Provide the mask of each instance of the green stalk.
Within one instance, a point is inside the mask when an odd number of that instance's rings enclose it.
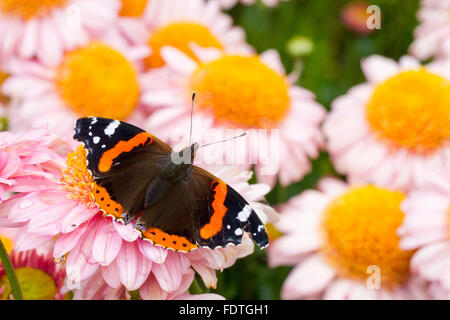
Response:
[[[10,285],[13,296],[15,300],[23,300],[23,295],[13,266],[8,253],[5,248],[0,238],[0,258],[2,263]]]

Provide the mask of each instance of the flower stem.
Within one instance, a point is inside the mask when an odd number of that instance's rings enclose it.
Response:
[[[2,242],[0,238],[0,258],[2,263],[9,282],[10,283],[11,291],[15,300],[23,300],[23,295],[13,266],[8,253]]]

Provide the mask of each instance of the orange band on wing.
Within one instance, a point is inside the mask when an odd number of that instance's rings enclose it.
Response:
[[[124,210],[122,206],[118,203],[111,199],[111,197],[106,189],[94,182],[93,187],[91,193],[94,200],[98,207],[102,210],[108,215],[112,216],[116,218],[121,218],[122,214]]]
[[[159,245],[165,248],[170,248],[177,251],[182,251],[187,252],[197,248],[198,246],[190,241],[184,237],[175,235],[168,234],[157,228],[148,228],[142,235],[144,239],[148,239],[155,245]]]
[[[202,227],[200,231],[200,235],[203,239],[207,239],[212,237],[216,235],[222,228],[222,222],[225,215],[228,209],[224,204],[227,193],[227,185],[221,181],[217,181],[217,184],[213,190],[214,192],[215,190],[214,199],[211,205],[212,205],[213,213],[211,217],[210,222],[206,224]],[[216,181],[212,182],[215,183]]]
[[[131,151],[134,148],[140,145],[144,145],[149,138],[151,144],[152,142],[152,136],[147,132],[143,132],[138,134],[129,140],[127,141],[120,141],[112,148],[103,153],[102,157],[101,157],[99,162],[98,169],[101,172],[106,172],[110,169],[112,165],[114,160],[122,153]]]

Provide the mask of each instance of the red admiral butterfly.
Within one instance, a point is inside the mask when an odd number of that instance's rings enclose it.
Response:
[[[107,215],[126,224],[137,218],[134,226],[140,233],[142,238],[150,241],[155,245],[186,253],[199,247],[217,248],[232,244],[241,244],[243,232],[249,232],[254,241],[264,249],[269,242],[264,226],[255,212],[239,193],[221,180],[205,170],[192,164],[195,153],[199,146],[195,143],[172,156],[172,149],[165,143],[144,130],[130,124],[116,120],[97,117],[87,117],[76,120],[74,139],[82,142],[87,152],[87,167],[93,177],[93,184],[91,195],[98,207]],[[190,155],[190,161],[180,161],[186,154]]]

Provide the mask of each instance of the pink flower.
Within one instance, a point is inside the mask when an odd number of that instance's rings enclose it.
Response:
[[[422,67],[415,58],[405,56],[397,63],[390,59],[374,55],[364,60],[361,66],[368,81],[350,89],[348,93],[334,101],[323,127],[328,140],[328,148],[336,168],[340,173],[347,174],[351,182],[367,182],[392,188],[407,190],[422,186],[430,173],[442,174],[450,170],[450,147],[449,143],[450,133],[449,107],[450,91],[450,62],[433,63]]]
[[[5,58],[14,57],[29,59],[36,57],[42,64],[53,66],[62,58],[64,51],[71,50],[80,45],[86,44],[92,36],[96,36],[111,27],[117,16],[121,1],[115,0],[103,0],[99,1],[81,0],[24,1],[17,1],[3,1],[0,5],[0,24],[3,31],[0,37],[0,51]]]
[[[64,165],[64,159],[59,155],[69,150],[67,146],[62,143],[60,139],[56,136],[48,134],[46,129],[42,128],[16,134],[5,132],[0,132],[0,145],[1,149],[0,154],[0,200],[4,200],[8,196],[7,193],[20,192],[27,192],[31,190],[36,190],[40,188],[39,182],[48,179],[54,173],[59,171],[58,166]],[[7,224],[9,226],[18,225],[15,223]]]
[[[21,286],[24,299],[29,300],[63,300],[67,291],[64,285],[65,273],[64,267],[54,263],[52,255],[49,253],[43,254],[33,250],[21,252],[17,252],[13,250],[10,254],[10,258]],[[0,264],[0,299],[7,299],[11,292],[8,281],[2,264]]]
[[[259,55],[227,55],[214,48],[203,48],[192,46],[196,55],[201,62],[197,62],[173,47],[164,47],[161,51],[161,55],[167,65],[162,68],[150,70],[143,78],[143,102],[153,112],[147,122],[147,128],[158,133],[165,139],[175,144],[189,132],[192,91],[196,92],[193,123],[195,141],[207,138],[206,143],[226,137],[226,130],[234,130],[234,135],[247,131],[249,136],[236,140],[235,144],[221,144],[199,150],[199,157],[207,163],[256,164],[257,177],[263,182],[273,186],[278,176],[282,185],[300,180],[311,168],[309,157],[316,158],[324,141],[319,126],[325,115],[324,108],[314,100],[314,95],[309,91],[293,84],[296,79],[296,75],[287,76],[276,51],[269,50]]]
[[[244,53],[253,52],[253,49],[246,43],[244,30],[240,27],[233,26],[233,22],[230,16],[223,13],[217,1],[194,0],[190,1],[178,0],[152,0],[148,4],[141,19],[145,25],[148,32],[144,32],[137,30],[128,30],[126,34],[133,33],[133,37],[135,43],[145,43],[149,45],[152,51],[150,55],[145,59],[145,64],[147,68],[157,68],[163,66],[165,63],[161,55],[161,49],[166,46],[171,46],[180,50],[191,58],[196,59],[192,46],[199,46],[205,48],[216,48],[227,53]]]
[[[421,8],[418,13],[420,24],[415,30],[414,35],[415,39],[410,48],[410,52],[419,59],[424,60],[433,57],[442,58],[450,56],[450,0],[421,0]]]
[[[430,290],[434,297],[440,299],[448,299],[450,296],[450,273],[448,267],[450,263],[450,178],[443,176],[430,177],[431,182],[427,187],[420,190],[415,190],[410,193],[407,198],[402,204],[402,208],[406,215],[403,223],[398,232],[401,238],[400,245],[404,250],[416,250],[411,261],[411,265],[412,271],[427,280],[433,282]]]
[[[30,250],[56,238],[53,254],[58,261],[65,261],[69,289],[75,289],[75,296],[81,298],[113,298],[122,297],[125,291],[139,290],[142,298],[172,298],[185,297],[186,291],[192,281],[195,271],[201,276],[206,286],[216,287],[216,270],[222,270],[234,264],[237,259],[250,254],[253,250],[253,243],[248,236],[244,237],[241,245],[214,250],[202,248],[189,253],[175,252],[151,245],[148,241],[140,239],[139,234],[131,224],[125,225],[103,216],[89,195],[92,184],[92,178],[86,169],[86,153],[81,145],[73,152],[68,154],[66,162],[53,163],[46,155],[55,154],[61,160],[65,153],[49,145],[34,155],[36,164],[32,166],[33,170],[42,171],[40,177],[32,176],[23,181],[16,182],[14,190],[19,193],[0,204],[0,225],[20,227],[20,233],[16,245],[17,250]],[[251,177],[250,173],[231,168],[222,168],[218,170],[213,168],[217,174],[250,201],[264,223],[276,219],[276,213],[269,206],[258,203],[269,190],[267,186],[259,184],[249,185],[247,181]],[[19,145],[14,153],[27,154],[33,149],[27,145]],[[9,134],[9,141],[16,140],[18,135]],[[48,134],[40,139],[49,139]]]
[[[331,179],[322,179],[317,190],[307,190],[292,199],[280,209],[280,220],[275,226],[283,235],[272,244],[268,252],[270,266],[289,265],[294,266],[283,286],[281,294],[283,299],[410,299],[427,297],[423,281],[410,274],[409,263],[412,253],[399,248],[399,238],[396,232],[402,222],[404,215],[399,206],[405,195],[401,192],[368,185],[349,186],[339,180]]]
[[[58,57],[57,66],[49,67],[35,61],[11,59],[7,62],[8,70],[11,74],[3,84],[2,91],[18,102],[11,105],[8,111],[10,129],[15,132],[32,128],[43,125],[49,125],[49,128],[63,135],[68,141],[72,140],[73,122],[82,115],[96,115],[121,120],[125,119],[138,125],[140,119],[145,117],[140,110],[140,71],[142,67],[142,58],[149,54],[148,46],[129,45],[115,30],[104,34],[100,38],[93,40],[64,53]]]

